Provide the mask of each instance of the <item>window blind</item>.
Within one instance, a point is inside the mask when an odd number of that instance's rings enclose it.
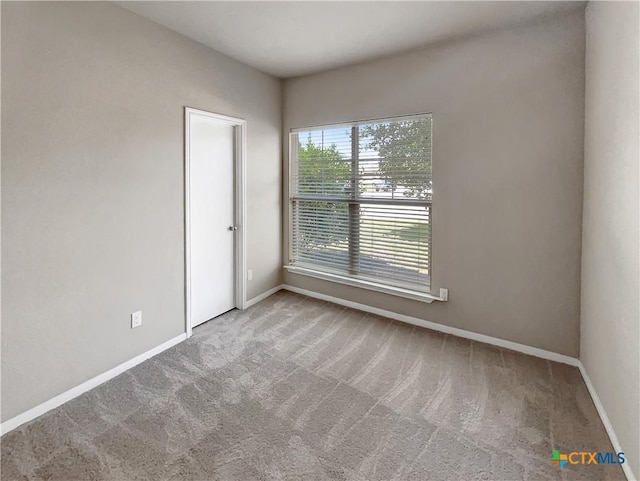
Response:
[[[291,132],[291,230],[290,265],[424,293],[430,291],[432,198],[432,119],[430,114],[405,118],[296,130]]]

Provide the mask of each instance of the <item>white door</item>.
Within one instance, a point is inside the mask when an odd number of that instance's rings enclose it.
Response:
[[[235,127],[227,122],[205,114],[188,111],[187,133],[188,139],[189,185],[190,294],[191,327],[194,327],[235,307],[234,287],[235,283],[234,266],[234,163]]]

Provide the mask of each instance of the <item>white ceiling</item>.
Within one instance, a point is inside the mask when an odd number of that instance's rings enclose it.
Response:
[[[556,14],[583,7],[585,2],[522,1],[518,2],[430,2],[352,1],[348,2],[320,1],[287,2],[277,1],[168,1],[141,1],[137,2],[115,2],[126,8],[264,72],[283,78],[303,75],[355,63],[390,54],[408,50],[446,39],[471,34],[528,21],[536,17]]]

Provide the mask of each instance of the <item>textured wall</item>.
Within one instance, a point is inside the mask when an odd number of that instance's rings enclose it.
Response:
[[[588,5],[586,19],[586,106],[581,318],[581,359],[613,426],[635,476],[640,476],[640,385],[639,218],[639,56],[639,8],[637,2],[593,2]]]
[[[2,3],[2,417],[3,421],[184,332],[183,106],[190,106],[247,119],[248,267],[255,271],[248,292],[249,299],[280,283],[281,219],[281,158],[280,154],[281,82],[110,3]],[[143,310],[143,327],[131,331],[129,313]]]
[[[284,144],[290,128],[423,112],[433,112],[434,219],[433,224],[433,288],[448,287],[450,302],[426,304],[286,273],[285,283],[432,321],[569,355],[578,356],[584,105],[584,11],[530,25],[509,29],[284,82]],[[285,241],[288,234],[287,191],[284,196]],[[283,258],[288,260],[288,245],[284,245]]]

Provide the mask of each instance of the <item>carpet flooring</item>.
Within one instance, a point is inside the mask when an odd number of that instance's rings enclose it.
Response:
[[[345,480],[623,480],[620,466],[555,466],[548,460],[553,451],[609,451],[613,450],[577,368],[427,330],[283,291],[244,311],[234,310],[195,329],[193,337],[62,406],[1,437],[1,480]]]

